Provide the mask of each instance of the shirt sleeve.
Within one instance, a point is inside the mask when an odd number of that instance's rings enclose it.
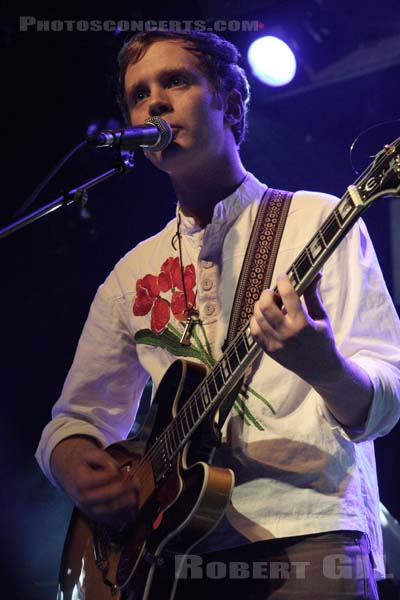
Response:
[[[110,288],[115,277],[113,272],[104,285],[100,287],[93,302],[78,345],[72,365],[67,377],[60,397],[53,408],[51,422],[45,427],[35,456],[45,474],[53,484],[57,486],[50,469],[50,458],[52,450],[62,440],[73,435],[82,434],[94,437],[104,446],[124,438],[128,435],[134,420],[142,392],[149,376],[139,362],[134,338],[124,315],[125,300],[123,295],[110,294]]]
[[[366,372],[373,386],[373,399],[365,425],[362,430],[354,430],[344,427],[336,420],[320,397],[318,408],[322,417],[345,438],[357,442],[375,439],[388,433],[396,424],[400,416],[400,326],[397,314],[387,289],[369,236],[364,222],[360,220],[351,230],[325,265],[321,285],[321,295],[331,320],[336,342],[341,353],[355,363]]]

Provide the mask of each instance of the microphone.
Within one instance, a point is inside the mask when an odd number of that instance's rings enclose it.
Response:
[[[88,135],[85,139],[89,146],[100,147],[117,147],[122,150],[133,150],[139,147],[145,147],[154,152],[163,150],[169,145],[172,140],[172,131],[168,122],[159,117],[148,117],[143,125],[135,127],[129,127],[121,129],[103,131],[96,134]]]

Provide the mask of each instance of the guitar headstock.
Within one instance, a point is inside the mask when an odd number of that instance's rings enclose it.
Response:
[[[390,144],[386,145],[379,151],[370,165],[358,179],[354,184],[357,190],[363,205],[367,206],[375,200],[384,196],[396,196],[400,195],[400,136]]]

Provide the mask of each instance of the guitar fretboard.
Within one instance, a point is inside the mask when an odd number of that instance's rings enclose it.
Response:
[[[342,199],[323,224],[319,230],[296,259],[288,270],[287,273],[296,291],[300,293],[309,285],[317,273],[318,270],[331,254],[347,232],[351,227],[364,209],[364,206],[359,202],[357,206],[347,191]]]

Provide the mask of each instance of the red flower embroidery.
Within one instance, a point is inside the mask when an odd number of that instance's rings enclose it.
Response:
[[[184,269],[183,275],[184,285],[182,279],[182,274],[179,257],[170,257],[162,264],[159,276],[148,274],[143,278],[138,280],[136,284],[136,295],[133,307],[133,314],[136,316],[145,316],[151,309],[151,320],[150,325],[153,332],[161,335],[165,329],[170,319],[170,314],[171,310],[176,319],[182,321],[186,318],[185,312],[186,304],[185,306],[184,286],[186,290],[188,305],[189,308],[194,308],[195,296],[194,287],[196,283],[196,277],[194,265],[187,265]],[[169,302],[160,296],[160,292],[164,293],[172,291],[171,301]]]
[[[177,287],[181,281],[180,266],[180,261],[178,257],[173,258],[169,257],[162,265],[160,274],[158,279],[161,291],[165,292],[169,291],[173,287]]]
[[[136,284],[136,297],[133,308],[134,315],[139,316],[144,316],[149,312],[153,305],[154,301],[158,295],[159,291],[158,286],[158,278],[153,275],[146,275],[143,279],[139,279]]]
[[[168,301],[164,299],[160,298],[156,298],[154,304],[153,309],[151,315],[151,330],[155,333],[161,335],[163,332],[170,318],[170,307]]]
[[[171,301],[171,309],[174,316],[177,320],[183,321],[186,319],[185,310],[185,301],[184,292],[178,291],[173,293]],[[195,295],[193,290],[187,290],[188,307],[191,308],[194,306]]]

